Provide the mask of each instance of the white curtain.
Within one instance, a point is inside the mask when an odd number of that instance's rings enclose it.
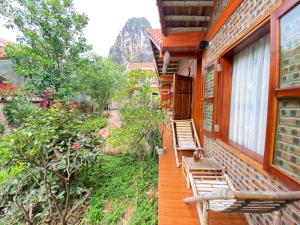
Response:
[[[270,62],[270,38],[268,34],[234,56],[233,69],[230,120],[229,138],[233,141],[255,152],[260,155],[264,155],[264,150],[266,130],[268,99],[269,70]]]

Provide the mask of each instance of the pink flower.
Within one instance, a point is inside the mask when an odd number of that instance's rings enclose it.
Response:
[[[78,150],[80,146],[79,143],[74,143],[72,146],[72,147],[74,150]]]

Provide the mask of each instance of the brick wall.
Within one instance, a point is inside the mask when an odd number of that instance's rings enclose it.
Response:
[[[244,0],[236,10],[227,21],[213,38],[210,42],[207,53],[207,63],[219,56],[225,46],[226,46],[242,32],[248,27],[252,25],[255,19],[267,12],[267,10],[282,0]],[[216,4],[222,4],[217,1]],[[217,5],[214,7],[218,7]]]
[[[214,12],[211,18],[210,25],[210,26],[215,23],[216,20],[219,16],[222,11],[226,6],[228,4],[229,0],[215,0],[215,3]]]
[[[205,137],[204,143],[208,157],[213,157],[222,164],[227,167],[228,173],[234,184],[237,190],[268,191],[288,191],[288,189],[276,179],[258,171],[241,159],[230,152],[220,145],[213,139]],[[285,100],[280,103],[280,122],[278,125],[279,132],[277,136],[276,149],[277,147],[276,158],[277,166],[281,167],[295,176],[299,176],[299,159],[300,155],[299,148],[300,117],[299,106],[294,106],[300,102],[297,100]],[[255,20],[268,11],[272,7],[282,1],[280,0],[244,0],[223,26],[213,38],[207,48],[206,58],[206,62],[210,62],[218,57],[226,47],[244,31],[253,24]],[[294,48],[294,59],[289,55],[283,58],[284,62],[288,69],[285,70],[288,77],[284,80],[293,80],[292,82],[298,81],[300,69],[300,65],[294,63],[299,61],[299,55],[300,47]],[[282,225],[299,225],[300,217],[300,203],[296,203],[285,210]],[[250,218],[254,225],[269,225],[273,224],[273,214],[249,214]],[[221,8],[225,7],[224,2],[217,0],[215,6],[217,10],[216,15],[220,14]],[[284,160],[285,157],[290,158],[292,163],[286,164],[286,162],[281,165],[280,160]],[[299,21],[293,27],[299,32]],[[289,149],[283,155],[282,149]],[[286,35],[286,38],[290,40],[291,35]],[[213,15],[212,19],[215,21],[217,16]],[[300,43],[298,39],[293,45]],[[204,112],[204,129],[205,127],[205,114]],[[209,118],[209,112],[206,117]]]
[[[279,182],[274,178],[264,175],[236,156],[218,144],[217,144],[215,140],[207,137],[205,137],[204,140],[206,152],[206,156],[215,158],[218,162],[226,167],[229,176],[233,184],[238,191],[287,191],[287,188]],[[300,203],[298,202],[288,207],[284,212],[282,225],[299,225],[300,217]],[[249,214],[249,215],[254,225],[273,225],[273,214],[269,213],[270,214]]]

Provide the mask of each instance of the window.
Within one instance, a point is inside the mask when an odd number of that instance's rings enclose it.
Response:
[[[292,188],[299,189],[300,185],[300,157],[299,153],[300,149],[300,31],[299,27],[300,21],[300,8],[299,1],[293,0],[286,1],[275,11],[271,17],[271,29],[273,32],[271,35],[271,48],[274,49],[274,54],[271,55],[271,61],[273,65],[271,68],[270,97],[266,143],[266,156],[264,160],[266,168],[276,176],[280,178]]]
[[[266,130],[266,125],[268,101],[269,65],[270,67],[270,37],[268,35],[261,38],[235,55],[233,59],[232,85],[231,96],[230,119],[229,138],[232,141],[260,155],[264,155],[264,150]]]
[[[214,88],[216,80],[215,77],[215,65],[213,64],[205,69],[203,82],[204,84],[203,113],[203,127],[205,132],[206,130],[206,134],[212,134],[213,130],[214,112]]]

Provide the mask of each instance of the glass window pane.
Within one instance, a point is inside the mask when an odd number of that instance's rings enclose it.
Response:
[[[233,141],[260,155],[264,154],[267,115],[268,97],[269,72],[270,62],[270,40],[269,35],[267,35],[260,39],[234,56],[232,82],[230,118],[229,138]]]
[[[280,169],[292,176],[300,180],[300,126],[300,98],[296,99],[287,99],[279,100],[279,106],[277,128],[276,143],[275,147],[274,162],[275,166]]]
[[[213,103],[209,101],[206,101],[203,103],[204,107],[204,129],[208,131],[212,132],[213,113]]]
[[[213,97],[214,95],[214,65],[213,65],[209,67],[205,70],[205,77],[204,92],[204,96],[207,97]]]
[[[280,62],[281,66],[280,71],[280,88],[286,87],[299,86],[300,84],[300,25],[299,27],[300,21],[300,5],[299,5],[291,11],[280,19],[280,48],[281,46],[280,53]]]

